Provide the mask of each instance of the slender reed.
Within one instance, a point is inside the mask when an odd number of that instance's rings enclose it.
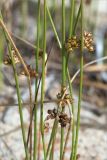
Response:
[[[36,155],[37,157],[37,105],[36,101],[37,103],[36,91],[37,93],[38,81],[38,76],[35,81],[35,103],[36,103],[34,106],[34,147],[33,160],[36,160],[37,159]],[[38,0],[38,13],[37,28],[37,51],[35,52],[35,56],[36,70],[37,74],[38,72],[38,66],[39,52],[39,43],[40,29],[40,2],[42,1]]]
[[[47,12],[52,26],[55,36],[60,48],[62,48],[58,35],[53,21],[51,14],[47,5]]]
[[[9,48],[9,52],[11,57],[12,63],[14,74],[16,86],[17,94],[19,108],[19,112],[21,125],[22,134],[24,147],[25,149],[26,160],[29,160],[29,156],[28,151],[26,140],[25,132],[23,118],[23,114],[22,110],[21,97],[20,92],[18,79],[17,72],[16,70],[14,61],[12,53],[10,47]]]
[[[81,4],[80,4],[77,16],[75,21],[73,30],[73,34],[75,34],[76,29],[78,21],[80,16],[81,10]]]
[[[44,127],[43,114],[43,110],[44,106],[43,102],[44,100],[44,96],[45,82],[45,75],[46,77],[45,72],[45,60],[46,46],[46,0],[44,0],[44,26],[43,30],[44,28],[43,35],[43,50],[42,65],[42,76],[41,91],[41,111],[40,115],[41,113],[40,118],[40,122],[41,130],[42,140],[43,146],[44,158],[45,160],[46,152],[45,148],[44,133]]]
[[[46,159],[44,160],[47,160],[50,150],[53,139],[54,136],[55,138],[55,133],[56,133],[58,125],[58,123],[57,119],[55,119],[52,130],[50,138],[47,149],[46,155]]]
[[[12,50],[11,52],[11,47],[7,33],[5,30],[5,26],[3,24],[4,28],[3,26],[3,32],[8,46],[8,50],[12,61],[12,64],[14,75],[16,86],[17,95],[18,101],[19,111],[21,126],[22,133],[24,148],[25,150],[26,160],[29,160],[28,148],[27,147],[26,139],[24,126],[23,117],[22,107],[21,98],[19,85],[17,73],[14,60]],[[0,19],[1,21],[0,22],[3,22],[2,18],[2,14],[0,12]]]
[[[21,29],[21,33],[24,37],[25,35],[26,31],[25,33],[27,27],[27,23],[28,9],[28,0],[22,0],[21,3],[21,12],[22,18],[22,22],[21,26],[22,25]]]
[[[75,0],[71,0],[70,2],[71,2],[70,15],[70,22],[69,35],[71,37],[73,32],[73,28],[74,18],[74,12],[75,4]]]
[[[74,14],[75,4],[75,0],[71,0],[71,8],[70,12],[71,10],[70,15],[70,25],[69,32],[69,36],[70,38],[73,34],[73,27],[75,29],[76,29],[76,25],[75,28],[74,27]],[[69,137],[71,126],[72,128],[72,149],[71,147],[72,154],[70,155],[73,155],[74,143],[75,133],[75,129],[74,114],[74,105],[72,102],[71,109],[72,107],[72,112],[73,116],[71,122],[70,127],[69,127],[67,136]],[[66,65],[67,65],[67,76],[69,87],[70,95],[72,98],[73,93],[72,95],[72,84],[70,82],[70,76],[68,68],[69,55],[68,53]],[[76,22],[78,22],[78,19],[76,19]],[[72,157],[69,158],[72,159]]]
[[[66,84],[66,57],[64,45],[65,41],[65,0],[62,0],[62,90],[64,86],[65,88]],[[62,160],[63,151],[64,139],[64,128],[61,127],[61,134],[60,149],[60,160]]]
[[[51,148],[49,160],[54,160],[54,153],[55,143],[56,135],[58,127],[58,122],[55,128],[55,132],[53,136],[53,139]]]
[[[31,107],[32,109],[31,103],[32,105],[32,97],[31,84],[30,75],[28,70],[26,64],[21,56],[21,55],[16,46],[12,38],[11,37],[11,36],[6,27],[1,17],[0,18],[0,25],[1,25],[3,29],[6,34],[6,35],[8,38],[9,42],[11,42],[13,48],[20,61],[22,64],[27,75],[27,78],[29,90],[30,102],[30,117],[32,117],[32,116],[31,113],[32,115]],[[30,126],[31,128],[31,125]]]
[[[80,63],[80,81],[79,94],[78,105],[77,120],[76,135],[75,139],[74,154],[73,160],[76,160],[77,151],[78,139],[80,124],[80,111],[81,107],[82,93],[83,79],[83,49],[84,45],[83,34],[83,0],[81,0],[81,48]]]

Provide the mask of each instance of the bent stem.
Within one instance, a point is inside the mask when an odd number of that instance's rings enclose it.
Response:
[[[80,111],[81,107],[82,93],[83,79],[83,49],[84,45],[83,34],[83,0],[81,0],[81,48],[80,63],[80,79],[79,94],[78,105],[77,120],[76,135],[75,140],[74,155],[73,160],[76,160],[77,151],[78,139],[80,124]]]

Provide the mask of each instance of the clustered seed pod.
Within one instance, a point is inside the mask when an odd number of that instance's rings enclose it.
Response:
[[[67,51],[67,53],[70,53],[74,51],[74,49],[79,48],[80,48],[81,44],[81,38],[76,36],[72,36],[74,37],[69,38],[65,44],[65,48]],[[94,51],[93,42],[92,33],[84,31],[84,36],[83,34],[84,38],[83,36],[84,42],[84,49],[88,49],[89,52],[93,52]]]
[[[80,40],[77,40],[79,39],[75,36],[74,36],[70,38],[69,38],[65,44],[65,47],[68,53],[71,53],[74,49],[79,48],[80,44]]]
[[[32,69],[30,65],[27,65],[27,68],[29,72],[30,76],[30,77],[34,78],[32,77],[37,77],[38,76],[37,72],[33,69]],[[25,70],[22,70],[20,73],[22,75],[28,76],[27,75],[26,73]]]
[[[70,123],[71,119],[71,117],[70,119],[66,113],[61,113],[59,116],[59,122],[61,126],[62,127],[66,127],[66,125]]]
[[[64,107],[68,104],[74,103],[73,102],[73,98],[68,94],[64,94],[64,97],[62,93],[58,93],[57,95],[58,103],[60,106]]]
[[[31,78],[38,77],[38,74],[35,69],[32,69],[31,66],[26,64],[29,74]],[[4,59],[3,62],[5,65],[12,65],[12,60],[10,56],[10,55],[7,54]],[[20,63],[20,60],[16,54],[14,49],[11,50],[11,51],[13,55],[13,59],[15,64]],[[21,70],[20,75],[23,75],[28,76],[24,69],[22,69],[22,72]]]
[[[55,119],[57,115],[57,110],[55,108],[51,110],[46,111],[48,112],[48,117],[47,115],[46,120],[53,119]]]
[[[12,61],[10,55],[7,54],[4,59],[3,62],[5,65],[12,65]],[[16,54],[14,50],[12,49],[11,51],[13,55],[13,59],[15,64],[20,63],[20,61]]]
[[[66,127],[67,124],[70,124],[71,119],[70,116],[69,118],[67,114],[60,111],[56,111],[58,110],[54,108],[54,109],[46,111],[48,112],[48,114],[45,120],[46,121],[50,119],[54,119],[57,118],[59,123],[61,126],[62,127]],[[46,126],[46,125],[45,124],[45,126]]]
[[[87,50],[88,49],[89,52],[93,52],[94,51],[93,42],[92,33],[88,32],[85,31],[84,34],[84,46]]]

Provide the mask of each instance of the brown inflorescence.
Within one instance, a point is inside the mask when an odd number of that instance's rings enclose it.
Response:
[[[72,36],[74,37],[69,38],[65,44],[65,48],[67,52],[67,53],[71,53],[72,52],[76,49],[81,47],[81,38],[76,36]],[[84,38],[84,49],[87,49],[89,52],[93,52],[94,50],[93,43],[93,39],[92,34],[93,33],[89,32],[84,31],[83,40]]]
[[[38,75],[38,74],[35,69],[32,69],[30,65],[27,65],[27,68],[29,72],[31,78],[39,76]],[[26,70],[22,70],[20,74],[23,75],[27,76],[26,72],[24,71]]]
[[[12,61],[10,55],[7,54],[4,59],[3,62],[5,65],[12,65]],[[12,49],[11,51],[13,55],[13,59],[15,64],[20,63],[20,61],[16,54],[14,50]]]
[[[63,92],[61,91],[62,92],[57,94],[58,104],[59,105],[63,107],[64,107],[68,104],[69,104],[73,103],[73,99],[68,93],[64,94],[64,95],[63,97]]]
[[[71,118],[70,119],[66,113],[61,113],[59,116],[59,122],[61,126],[62,127],[66,127],[67,124],[70,124]]]
[[[71,53],[74,49],[79,48],[80,44],[80,40],[75,36],[74,36],[70,38],[69,38],[65,44],[65,47],[68,53]]]
[[[89,52],[93,52],[94,50],[93,43],[93,39],[92,34],[93,33],[84,31],[84,46],[87,50],[88,49]]]
[[[56,111],[58,110],[54,108],[55,109],[49,110],[48,109],[48,114],[45,120],[46,121],[50,119],[55,119],[56,117],[58,121],[61,126],[62,127],[66,127],[67,124],[70,124],[71,119],[70,116],[69,118],[67,114],[60,111]]]

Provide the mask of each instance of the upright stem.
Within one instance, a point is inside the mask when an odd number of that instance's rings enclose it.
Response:
[[[74,7],[75,3],[75,0],[71,0],[71,4],[70,15],[70,22],[69,35],[71,37],[73,32],[73,28],[74,18],[74,13],[75,5]]]
[[[65,41],[65,0],[62,0],[62,88],[66,86],[66,57],[64,45]],[[64,128],[61,127],[61,135],[60,150],[60,160],[62,160],[63,152],[64,138]]]
[[[22,0],[21,6],[22,18],[22,22],[21,26],[22,24],[21,33],[24,37],[25,36],[27,25],[27,20],[28,14],[27,16],[28,12],[28,0]]]
[[[66,57],[64,45],[65,41],[65,0],[62,0],[62,86],[65,86],[66,84],[66,68],[65,70],[66,64]]]
[[[29,157],[27,145],[26,141],[25,132],[23,119],[22,106],[21,101],[21,97],[20,92],[18,79],[16,70],[14,61],[13,56],[11,51],[10,53],[12,61],[13,68],[15,80],[17,93],[18,102],[19,108],[20,119],[21,125],[22,134],[24,147],[25,148],[26,160],[29,160]]]
[[[44,26],[43,30],[44,28],[43,35],[43,51],[42,66],[42,77],[41,92],[41,117],[40,115],[41,122],[40,120],[41,130],[42,140],[43,146],[44,158],[45,160],[46,152],[45,148],[44,133],[44,127],[43,114],[43,110],[44,102],[43,104],[44,99],[44,95],[45,83],[45,60],[46,46],[46,0],[44,0]]]
[[[35,83],[35,103],[36,103],[34,107],[34,147],[33,160],[36,160],[37,158],[37,138],[38,140],[37,133],[37,102],[36,104],[37,100],[36,93],[37,92],[38,84],[38,78],[36,78]],[[40,28],[40,0],[38,0],[38,13],[37,28],[37,51],[35,53],[35,57],[36,69],[37,74],[38,72],[38,65],[39,51],[39,42]]]
[[[79,94],[78,105],[77,120],[76,135],[75,141],[74,156],[73,160],[76,160],[77,151],[78,139],[80,124],[80,111],[81,107],[82,93],[83,79],[83,49],[84,45],[83,34],[83,0],[81,0],[81,50],[80,65],[80,81]]]
[[[80,4],[78,12],[75,23],[74,22],[73,34],[75,34],[76,29],[78,21],[80,16],[81,10],[81,4]]]

